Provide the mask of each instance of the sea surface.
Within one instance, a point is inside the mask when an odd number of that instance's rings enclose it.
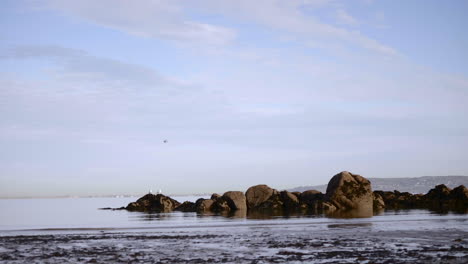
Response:
[[[68,198],[46,199],[0,199],[0,262],[9,263],[40,262],[47,263],[126,263],[130,262],[179,263],[323,263],[355,263],[468,263],[468,214],[438,213],[424,210],[385,211],[371,217],[352,218],[347,217],[319,215],[271,216],[237,216],[203,215],[179,212],[153,214],[115,210],[99,210],[105,207],[118,208],[136,200],[137,196],[121,198]],[[195,201],[198,197],[172,197],[179,201]]]

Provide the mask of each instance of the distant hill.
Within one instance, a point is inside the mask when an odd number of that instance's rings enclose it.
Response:
[[[451,188],[456,187],[460,185],[464,185],[468,187],[468,176],[421,176],[423,177],[401,178],[368,178],[371,182],[373,191],[374,190],[392,191],[397,190],[401,192],[420,193],[426,194],[433,187],[440,184],[444,184]],[[325,183],[324,185],[308,186],[304,186],[293,188],[288,191],[297,191],[302,192],[306,190],[314,189],[325,193],[327,186]]]

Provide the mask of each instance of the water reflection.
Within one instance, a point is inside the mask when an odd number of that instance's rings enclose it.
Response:
[[[177,216],[173,213],[153,213],[141,212],[137,212],[135,213],[131,213],[129,217],[130,219],[130,221],[156,221],[167,220],[171,220]]]
[[[198,219],[202,220],[206,220],[215,218],[228,220],[231,219],[262,220],[281,219],[312,218],[350,219],[363,218],[372,218],[373,216],[388,215],[408,215],[412,212],[415,212],[438,215],[463,214],[468,213],[465,211],[461,212],[433,210],[381,210],[377,211],[373,210],[339,210],[330,212],[326,212],[314,210],[299,210],[295,211],[275,210],[254,210],[250,211],[244,210],[235,210],[237,211],[223,212],[218,213],[210,212],[199,213],[191,212],[150,213],[146,212],[129,212],[129,221],[153,222],[167,220],[174,221],[188,219],[194,220]]]
[[[450,210],[438,208],[433,208],[435,209],[429,209],[430,212],[434,214],[442,215],[455,214],[461,215],[462,214],[468,214],[468,208],[457,208]]]
[[[360,210],[334,211],[335,212],[323,212],[311,210],[286,211],[284,210],[254,210],[250,211],[244,210],[235,210],[237,211],[223,212],[218,213],[210,212],[197,213],[191,212],[150,213],[148,212],[129,212],[130,221],[151,221],[174,220],[178,220],[191,218],[206,219],[214,218],[235,219],[261,220],[280,219],[307,218],[342,218],[346,219],[353,218],[368,218],[377,214],[372,211]]]
[[[331,224],[327,226],[327,227],[331,229],[338,228],[347,228],[345,229],[353,228],[370,227],[372,227],[372,223],[354,223],[350,224]]]
[[[346,219],[353,218],[370,218],[374,216],[374,211],[371,209],[356,209],[352,210],[344,210],[346,211],[340,210],[325,213],[325,216],[329,218],[342,218]]]
[[[206,212],[196,213],[197,217],[202,218],[218,216],[221,216],[226,218],[237,219],[247,218],[247,214],[248,215],[246,210],[235,210],[237,211],[221,212],[217,213],[211,212]]]

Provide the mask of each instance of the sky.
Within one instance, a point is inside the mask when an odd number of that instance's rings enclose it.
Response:
[[[438,175],[468,175],[468,33],[468,1],[410,0],[255,0],[139,0],[79,0],[3,0],[0,6],[0,197],[135,194],[161,189],[166,194],[220,193],[230,190],[245,190],[252,185],[265,184],[277,189],[327,183],[334,174],[346,170],[367,177],[412,177]]]

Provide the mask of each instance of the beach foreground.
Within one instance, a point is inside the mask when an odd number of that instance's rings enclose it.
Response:
[[[0,236],[0,262],[9,263],[222,263],[396,263],[468,263],[468,232],[463,229],[447,227],[433,230],[423,228],[398,230],[377,228],[371,223],[352,223],[322,224],[318,229],[316,224],[304,223],[284,224],[280,224],[198,227],[183,227],[147,230],[82,230],[78,233],[54,233],[30,235]]]

